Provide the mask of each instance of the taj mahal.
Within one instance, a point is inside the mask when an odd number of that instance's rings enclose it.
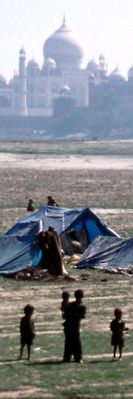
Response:
[[[45,41],[43,49],[44,62],[41,68],[38,63],[33,59],[26,63],[26,53],[24,49],[20,49],[18,67],[18,71],[8,83],[3,75],[0,75],[0,115],[19,116],[40,116],[49,117],[53,115],[53,106],[55,99],[68,97],[73,99],[76,107],[89,107],[90,103],[90,84],[93,84],[97,86],[104,82],[110,81],[115,82],[124,82],[125,78],[120,74],[117,67],[112,73],[108,74],[108,68],[104,56],[100,54],[98,64],[93,59],[89,61],[85,68],[82,67],[83,55],[82,47],[74,37],[72,32],[67,25],[64,16],[62,25]],[[128,79],[133,79],[133,67],[129,69]]]

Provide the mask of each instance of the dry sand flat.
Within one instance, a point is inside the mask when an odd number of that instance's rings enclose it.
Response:
[[[30,397],[31,399],[34,398],[36,399],[38,397],[39,399],[43,398],[50,399],[50,398],[54,399],[55,395],[54,395],[46,390],[42,390],[38,388],[29,388],[25,389],[22,387],[23,388],[15,391],[7,391],[9,392],[4,391],[0,392],[0,398],[3,399],[15,399],[22,398],[20,399],[28,398]]]
[[[69,156],[58,156],[53,157],[46,155],[30,155],[10,154],[0,153],[0,168],[32,169],[37,170],[39,169],[44,170],[58,170],[62,169],[69,170],[80,170],[80,169],[84,170],[88,169],[99,170],[133,170],[133,161],[132,157],[108,156],[76,156],[71,155]]]

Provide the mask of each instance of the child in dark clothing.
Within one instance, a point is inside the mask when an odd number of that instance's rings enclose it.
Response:
[[[70,295],[69,292],[65,291],[63,291],[62,294],[62,300],[61,307],[62,317],[65,318],[65,314],[67,306],[69,302]]]
[[[23,359],[22,358],[23,352],[25,345],[27,345],[28,357],[27,361],[28,360],[30,360],[31,350],[31,345],[33,344],[33,340],[35,337],[35,333],[34,322],[32,318],[32,315],[34,311],[34,307],[32,305],[28,304],[24,307],[24,310],[25,316],[23,316],[20,322],[20,335],[21,339],[20,344],[20,353],[19,360]]]
[[[113,360],[117,359],[116,358],[117,346],[119,349],[119,359],[123,358],[122,357],[122,352],[124,345],[124,338],[123,333],[124,331],[128,331],[128,328],[125,328],[125,323],[122,319],[122,310],[119,308],[115,308],[114,313],[115,318],[111,321],[110,326],[111,332],[112,330],[111,344],[113,347]]]
[[[67,307],[69,303],[69,301],[70,295],[68,291],[63,291],[62,294],[62,300],[60,309],[61,309],[62,314],[62,318],[65,319],[66,319],[66,311]],[[66,320],[63,322],[63,323],[65,338],[66,336]]]
[[[65,362],[70,362],[71,360],[72,354],[74,357],[74,361],[79,363],[82,362],[82,347],[80,337],[80,325],[81,319],[85,318],[86,311],[86,307],[84,306],[82,302],[84,295],[84,294],[83,290],[79,289],[74,292],[75,297],[75,301],[70,302],[66,307],[65,316],[64,314],[65,322],[64,324],[65,328],[65,344],[63,360]]]

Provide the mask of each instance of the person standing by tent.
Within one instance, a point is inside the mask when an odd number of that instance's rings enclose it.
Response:
[[[49,274],[51,274],[57,276],[63,276],[65,273],[65,269],[63,263],[62,255],[61,246],[60,240],[56,231],[51,227],[50,228],[50,229],[44,232],[43,231],[37,234],[38,243],[42,251],[42,257],[40,261],[40,265],[44,268],[48,270]]]
[[[50,273],[58,276],[62,276],[63,274],[63,261],[62,256],[61,245],[59,237],[55,229],[50,227],[48,231],[46,232],[45,233],[45,239],[49,249],[49,267]]]
[[[31,350],[31,346],[35,337],[35,331],[34,322],[32,318],[33,312],[34,312],[34,308],[32,305],[28,304],[24,307],[24,313],[25,315],[21,318],[20,325],[20,335],[21,339],[20,344],[20,355],[18,360],[20,360],[22,359],[23,351],[26,344],[27,347],[28,356],[27,360],[30,360]]]
[[[74,357],[74,361],[79,363],[82,362],[82,347],[80,337],[80,321],[85,318],[86,311],[86,307],[82,304],[82,299],[83,301],[84,294],[83,290],[79,289],[74,292],[75,297],[75,301],[71,302],[67,305],[64,317],[65,317],[65,344],[63,360],[65,362],[70,362],[71,360],[72,354]]]
[[[57,232],[54,227],[50,226],[49,225],[48,231],[54,233],[56,239],[60,249],[62,256],[64,256],[64,250],[63,252],[61,241],[59,236]]]

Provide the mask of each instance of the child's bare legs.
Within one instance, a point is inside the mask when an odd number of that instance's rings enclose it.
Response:
[[[19,360],[23,359],[22,358],[24,348],[25,344],[22,344],[20,348],[20,355],[18,359]],[[27,343],[27,349],[28,355],[27,360],[30,360],[31,350],[31,345],[28,345]]]
[[[27,360],[30,360],[31,350],[31,345],[29,345],[27,344],[28,358]]]
[[[123,358],[122,357],[122,347],[123,346],[119,345],[119,359]]]
[[[114,345],[113,354],[113,359],[117,358],[116,357],[117,345]]]
[[[19,360],[23,359],[22,358],[24,347],[25,345],[23,343],[20,347],[20,355],[18,359]]]

